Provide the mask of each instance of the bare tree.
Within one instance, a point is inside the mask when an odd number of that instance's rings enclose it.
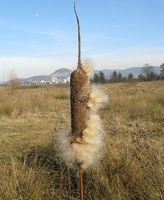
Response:
[[[147,64],[145,64],[142,69],[142,74],[145,76],[146,80],[153,80],[155,76],[154,67],[154,66]]]
[[[14,70],[12,70],[9,75],[8,78],[9,76],[8,80],[9,78],[9,84],[12,89],[14,89],[18,88],[20,84],[19,81],[19,80]]]

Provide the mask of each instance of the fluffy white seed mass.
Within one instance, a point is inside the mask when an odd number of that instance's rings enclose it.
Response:
[[[70,131],[68,130],[65,130],[58,132],[58,136],[56,137],[55,138],[55,148],[58,154],[58,156],[62,158],[62,160],[66,162],[67,164],[67,165],[71,166],[75,159],[75,157],[72,147],[71,142],[72,136],[71,138]]]
[[[82,163],[82,166],[84,169],[88,167],[92,164],[93,164],[100,158],[101,152],[103,145],[103,136],[104,134],[101,121],[99,117],[100,116],[94,115],[96,114],[91,113],[90,117],[87,123],[87,127],[84,129],[83,133],[82,142],[80,143],[73,143],[72,146],[74,154],[77,160],[81,163]]]
[[[78,142],[71,143],[71,138],[70,134],[65,132],[59,134],[58,141],[59,146],[58,144],[59,151],[62,155],[62,158],[68,163],[72,163],[76,161],[80,163],[83,169],[85,169],[97,162],[101,157],[103,152],[104,140],[104,132],[101,119],[100,118],[97,112],[99,108],[102,108],[104,104],[108,101],[108,98],[102,90],[96,86],[92,86],[91,88],[89,101],[88,102],[88,106],[90,109],[90,114],[88,122],[87,120],[87,125],[85,129],[83,130],[83,134],[82,138],[79,138]],[[92,69],[88,65],[83,68],[87,75],[89,77],[92,73]]]
[[[93,68],[92,64],[89,60],[85,60],[82,64],[82,68],[88,77],[89,78],[91,78],[93,74]]]
[[[91,89],[90,98],[88,102],[88,106],[90,107],[92,112],[95,111],[95,112],[99,110],[98,109],[103,107],[106,102],[108,101],[108,97],[104,92],[104,91],[97,86],[92,86]]]

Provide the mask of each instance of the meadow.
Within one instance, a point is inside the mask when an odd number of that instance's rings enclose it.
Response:
[[[59,154],[56,150],[56,137],[62,131],[70,129],[70,114],[69,87],[57,87],[53,86],[39,87],[14,87],[0,87],[0,199],[7,200],[75,200],[79,199],[78,184],[78,172],[76,168],[71,168],[62,161]],[[108,84],[100,85],[109,97],[109,101],[100,112],[105,131],[105,148],[104,155],[101,162],[86,171],[84,176],[85,196],[86,200],[164,200],[163,152],[164,126],[164,81],[156,81],[154,82],[147,82]]]

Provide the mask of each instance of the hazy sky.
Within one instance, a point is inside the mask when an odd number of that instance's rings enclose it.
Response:
[[[0,0],[0,80],[4,80],[13,69],[19,77],[26,77],[39,74],[49,74],[61,67],[66,67],[71,69],[75,68],[77,60],[77,37],[76,22],[73,10],[73,0]],[[159,65],[164,62],[164,0],[77,0],[77,9],[81,24],[82,50],[82,54],[83,58],[90,58],[94,63],[96,69],[111,69],[133,67],[138,66],[142,66],[146,63],[154,65]]]

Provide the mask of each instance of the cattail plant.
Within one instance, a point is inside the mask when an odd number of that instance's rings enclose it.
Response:
[[[74,3],[74,10],[76,17],[77,21],[78,33],[78,63],[77,68],[71,75],[71,85],[70,83],[71,93],[70,99],[71,105],[71,124],[72,138],[71,142],[74,153],[79,165],[80,185],[80,195],[83,200],[83,170],[88,167],[88,165],[92,163],[101,147],[102,143],[102,131],[101,122],[99,117],[96,112],[101,103],[107,100],[107,97],[101,92],[96,89],[91,88],[90,79],[91,71],[90,67],[87,63],[83,64],[81,62],[81,47],[80,28],[80,24],[78,16],[76,10]]]
[[[101,120],[97,113],[98,110],[108,98],[104,93],[95,86],[91,86],[90,80],[92,73],[92,69],[89,63],[82,63],[81,60],[80,22],[76,10],[74,3],[74,10],[77,22],[78,32],[78,62],[77,69],[71,73],[70,90],[71,116],[71,134],[67,134],[66,136],[61,134],[59,140],[62,142],[58,142],[61,144],[60,153],[62,152],[62,156],[66,161],[71,160],[73,163],[75,160],[79,168],[79,175],[80,179],[79,180],[80,192],[81,200],[83,199],[83,171],[96,162],[100,156],[102,151],[103,141],[103,136],[104,134],[102,126]]]
[[[89,110],[88,103],[90,95],[90,85],[89,78],[87,74],[83,68],[81,61],[81,47],[80,28],[80,24],[78,16],[76,11],[75,4],[74,5],[74,10],[76,17],[77,21],[78,33],[78,63],[77,70],[74,71],[71,75],[70,89],[71,89],[70,101],[71,105],[71,122],[72,140],[71,142],[74,147],[78,145],[78,146],[83,144],[83,132],[87,125],[87,121],[89,120]],[[83,162],[82,160],[78,160],[79,167],[80,185],[79,183],[80,189],[80,194],[81,200],[83,199]]]

